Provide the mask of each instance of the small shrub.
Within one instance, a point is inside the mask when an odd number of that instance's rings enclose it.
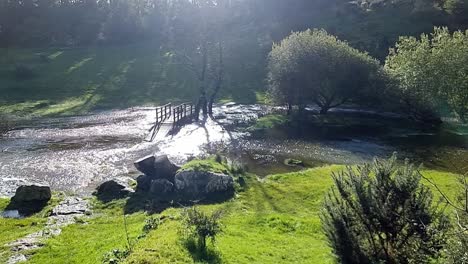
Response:
[[[183,220],[185,228],[186,233],[190,239],[191,238],[196,239],[198,248],[201,252],[206,252],[206,242],[209,238],[213,244],[214,243],[217,235],[222,231],[221,226],[219,222],[221,215],[221,211],[217,211],[210,215],[208,215],[194,207],[184,210],[183,215]]]
[[[113,249],[105,254],[103,257],[102,262],[104,264],[116,264],[121,263],[129,256],[130,252],[128,249],[123,249],[125,250],[119,249]]]
[[[377,160],[371,165],[360,166],[356,169],[350,168],[332,176],[335,184],[334,188],[327,195],[324,203],[324,207],[321,217],[324,231],[335,254],[341,263],[429,263],[431,259],[436,257],[445,242],[448,226],[448,219],[443,212],[433,205],[431,191],[420,182],[421,176],[417,169],[412,165],[406,162],[404,166],[396,166],[396,155],[387,161]]]
[[[156,229],[160,226],[161,222],[160,218],[158,216],[157,218],[153,217],[148,217],[150,218],[145,219],[145,223],[142,229],[142,233],[139,237],[139,238],[143,238],[144,237],[151,231]]]
[[[215,157],[215,161],[218,163],[222,164],[223,162],[223,158],[220,154],[216,154]]]
[[[26,65],[21,64],[17,64],[14,71],[14,74],[17,80],[29,80],[35,77],[35,74],[32,68]]]
[[[247,169],[245,165],[239,162],[233,161],[229,167],[230,172],[234,175],[244,175],[246,173]]]

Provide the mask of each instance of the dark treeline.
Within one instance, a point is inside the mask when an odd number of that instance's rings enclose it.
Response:
[[[147,40],[158,41],[161,46],[169,46],[191,38],[190,34],[194,33],[200,20],[193,20],[195,15],[202,19],[218,15],[225,31],[236,36],[236,41],[250,40],[254,39],[271,47],[271,42],[281,40],[292,31],[298,31],[310,28],[324,28],[330,33],[348,41],[353,47],[363,50],[382,60],[388,53],[388,48],[402,35],[418,35],[423,32],[430,32],[434,26],[447,26],[452,29],[466,28],[468,24],[468,1],[464,0],[358,0],[354,1],[342,0],[254,0],[0,0],[0,47],[76,46],[122,44]],[[210,12],[214,8],[220,10],[220,6],[226,11],[221,13]]]

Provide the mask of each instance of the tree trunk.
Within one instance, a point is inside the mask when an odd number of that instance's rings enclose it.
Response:
[[[218,46],[219,50],[219,62],[217,76],[216,84],[213,92],[209,99],[208,108],[209,115],[212,116],[213,114],[213,105],[217,95],[219,92],[221,88],[224,74],[223,53],[223,48],[221,43],[220,41]]]
[[[292,113],[292,104],[290,103],[288,103],[287,108],[287,115],[291,115]]]
[[[208,53],[207,55],[207,45],[206,41],[202,43],[202,50],[201,48],[202,56],[202,70],[199,77],[199,80],[201,84],[200,89],[200,96],[195,107],[195,120],[199,121],[199,119],[200,109],[206,117],[207,112],[207,108],[206,91],[205,84],[207,65],[208,61],[207,60]]]

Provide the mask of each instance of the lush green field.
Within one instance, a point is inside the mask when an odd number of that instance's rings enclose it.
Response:
[[[199,206],[202,210],[211,211],[221,208],[224,212],[222,222],[224,231],[219,237],[214,247],[210,245],[211,257],[209,261],[201,259],[198,255],[185,247],[180,238],[181,223],[180,218],[182,208],[171,208],[162,213],[165,217],[158,229],[152,231],[144,238],[137,241],[133,251],[125,263],[333,263],[333,258],[321,230],[319,215],[322,200],[325,193],[331,185],[331,173],[344,168],[340,166],[327,166],[300,172],[270,176],[263,180],[259,180],[252,174],[247,180],[247,188],[231,201],[220,204]],[[126,201],[118,201],[105,205],[96,202],[94,218],[66,227],[61,235],[48,241],[45,247],[35,252],[29,263],[100,263],[104,254],[112,249],[125,248],[126,240],[122,207]],[[4,243],[30,232],[37,230],[41,225],[31,226],[31,221],[42,222],[35,218],[24,220],[2,220],[0,242]],[[425,170],[423,174],[438,183],[442,189],[452,194],[457,181],[454,174]],[[128,216],[127,221],[131,242],[140,234],[146,216],[142,211]]]
[[[183,101],[192,100],[198,96],[199,85],[194,74],[183,65],[171,63],[168,56],[152,43],[137,44],[139,45],[82,48],[16,49],[0,49],[0,113],[5,114],[28,115],[32,114],[37,116],[81,114],[96,109],[111,109],[150,104],[156,104],[172,101]],[[261,88],[262,77],[254,76],[248,73],[249,69],[238,69],[234,63],[227,66],[226,81],[220,96],[225,99],[230,99],[241,102],[255,102],[257,98],[256,91]],[[18,67],[25,67],[29,69],[25,75],[18,72]]]

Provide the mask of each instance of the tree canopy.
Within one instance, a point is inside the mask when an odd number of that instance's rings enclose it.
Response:
[[[452,34],[447,28],[435,28],[432,35],[422,34],[420,39],[413,37],[402,37],[391,52],[386,61],[386,69],[398,82],[398,86],[401,90],[404,98],[409,104],[428,107],[434,111],[441,113],[446,109],[454,113],[462,120],[466,121],[468,112],[468,32],[457,31]]]
[[[373,93],[381,70],[379,63],[368,55],[357,50],[323,30],[309,30],[293,33],[278,44],[274,44],[269,57],[269,73],[270,93],[277,103],[284,103],[290,106],[297,105],[303,109],[306,104],[315,103],[321,108],[321,113],[326,113],[329,109],[352,101],[357,102]]]

